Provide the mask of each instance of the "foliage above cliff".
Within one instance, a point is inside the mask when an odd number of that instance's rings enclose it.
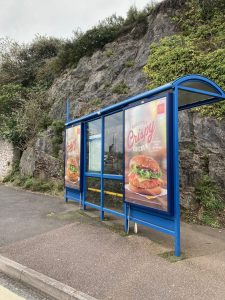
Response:
[[[166,0],[154,6],[150,5],[139,12],[135,7],[131,7],[126,18],[111,16],[85,32],[76,31],[70,40],[60,40],[55,38],[37,36],[31,44],[21,45],[15,42],[7,40],[0,40],[0,120],[1,124],[0,135],[8,139],[20,148],[26,147],[26,143],[39,131],[50,125],[51,121],[47,116],[52,104],[47,102],[47,92],[54,80],[62,74],[66,68],[74,68],[83,56],[90,56],[97,50],[102,49],[104,45],[129,32],[131,38],[140,38],[147,28],[147,17],[153,20],[158,13],[166,13],[170,15],[179,33],[173,36],[167,37],[159,42],[151,45],[151,54],[145,68],[150,84],[150,88],[163,84],[187,73],[199,73],[209,77],[217,82],[221,87],[225,88],[225,43],[224,0]],[[225,104],[219,104],[215,110],[206,110],[207,113],[218,117],[224,116]],[[128,93],[128,87],[122,82],[113,87],[114,92],[118,94]],[[132,36],[132,28],[140,28],[138,36]],[[132,66],[132,61],[128,61],[126,67]]]
[[[1,125],[0,130],[0,136],[9,140],[16,146],[23,150],[26,146],[27,142],[33,138],[38,132],[51,122],[48,117],[48,113],[51,105],[47,100],[47,91],[55,80],[66,68],[75,67],[83,56],[91,56],[95,51],[104,47],[104,45],[129,32],[138,24],[142,24],[140,33],[144,33],[147,27],[146,17],[151,9],[151,5],[139,12],[134,6],[130,8],[125,19],[114,15],[106,19],[85,32],[75,31],[73,37],[69,40],[61,40],[51,37],[36,36],[32,43],[21,45],[14,41],[7,39],[0,39],[0,121]],[[57,143],[62,143],[62,136],[58,137],[57,134],[54,139],[56,152],[57,152]]]
[[[148,29],[146,19],[152,8],[151,4],[139,12],[134,6],[128,10],[126,18],[119,17],[113,15],[98,23],[99,24],[84,32],[80,30],[74,30],[72,39],[62,40],[51,37],[36,36],[32,43],[25,45],[20,45],[16,42],[6,39],[0,39],[0,83],[20,83],[24,86],[40,85],[44,88],[49,88],[56,77],[67,68],[72,67],[76,67],[80,59],[84,56],[91,56],[95,51],[103,48],[108,43],[113,41],[117,38],[131,31],[137,25],[141,23],[146,26],[140,33],[144,34],[144,29]]]
[[[203,75],[215,81],[221,87],[225,90],[225,6],[223,0],[191,0],[185,2],[183,8],[172,16],[172,20],[176,23],[179,30],[178,34],[165,38],[151,45],[151,53],[144,70],[149,79],[149,88],[153,88],[171,81],[181,76],[194,73]],[[202,112],[212,116],[221,117],[225,117],[225,103],[215,105],[214,110],[206,108],[201,109]]]

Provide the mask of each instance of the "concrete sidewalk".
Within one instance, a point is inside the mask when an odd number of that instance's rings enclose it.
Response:
[[[66,213],[72,210],[79,209],[79,207],[72,204],[65,204],[61,198],[57,197],[48,196],[41,194],[29,192],[16,188],[8,187],[4,185],[0,185],[0,246],[6,245],[10,243],[28,238],[57,228],[71,222],[69,215],[67,214],[67,218],[55,219],[48,217],[55,213]]]
[[[107,221],[108,225],[101,223],[95,218],[80,214],[77,210],[79,206],[75,204],[65,204],[52,198],[52,202],[55,206],[54,213],[47,213],[43,219],[47,219],[46,223],[56,224],[54,229],[49,227],[41,233],[34,231],[32,238],[29,233],[25,239],[16,239],[12,242],[5,243],[0,249],[1,254],[17,262],[46,275],[99,299],[185,299],[224,299],[225,291],[225,231],[206,227],[182,224],[182,246],[187,258],[181,261],[172,263],[158,255],[172,250],[172,243],[171,238],[159,233],[139,226],[139,235],[124,236],[116,220]],[[0,186],[0,194],[14,194],[27,193],[29,199],[33,199],[33,194]],[[10,196],[5,204],[10,203]],[[1,211],[1,219],[5,213]],[[29,200],[30,206],[34,200]],[[44,202],[45,196],[41,196]]]

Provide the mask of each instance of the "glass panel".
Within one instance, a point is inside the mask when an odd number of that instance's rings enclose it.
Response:
[[[194,93],[187,91],[179,90],[179,101],[178,106],[181,107],[185,105],[190,105],[199,102],[211,99],[213,97],[211,96],[206,95],[195,93]]]
[[[86,144],[87,150],[86,160],[87,171],[96,173],[100,173],[101,171],[101,119],[100,119],[87,123],[87,146]]]
[[[87,201],[100,206],[100,195],[101,187],[100,178],[88,177],[87,176],[86,183],[86,201]]]
[[[123,196],[123,190],[122,186],[123,186],[121,181],[105,179],[104,182],[104,207],[121,212],[123,212],[123,199],[122,194]]]
[[[193,80],[190,80],[185,82],[181,85],[183,86],[197,89],[205,91],[214,93],[218,93],[216,89],[212,86],[208,84],[205,83],[205,82]]]
[[[105,118],[105,133],[104,156],[104,173],[107,174],[114,174],[121,175],[122,173],[122,164],[123,142],[123,112],[119,112],[114,114],[113,114]]]

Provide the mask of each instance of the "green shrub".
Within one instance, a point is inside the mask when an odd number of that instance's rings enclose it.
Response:
[[[129,92],[129,88],[128,87],[124,82],[121,82],[117,84],[113,87],[112,92],[116,94],[127,94]]]
[[[53,121],[51,126],[55,135],[59,136],[59,135],[61,136],[65,126],[65,124],[63,120],[57,120]]]
[[[12,142],[15,147],[21,150],[25,148],[28,141],[33,138],[37,133],[48,125],[50,121],[47,116],[47,111],[49,111],[50,104],[46,100],[46,91],[43,91],[40,87],[30,88],[25,88],[20,85],[8,84],[0,88],[0,120],[1,124],[0,129],[0,136]],[[33,116],[35,111],[35,117]]]
[[[221,87],[225,90],[225,34],[225,24],[224,20],[225,6],[220,6],[223,1],[219,0],[214,1],[213,5],[207,6],[208,0],[192,0],[185,1],[185,5],[176,14],[173,18],[174,23],[179,27],[181,33],[161,39],[158,43],[154,43],[150,46],[151,50],[146,66],[144,67],[144,71],[149,80],[149,88],[153,88],[174,80],[178,77],[189,74],[200,74],[213,80]],[[213,116],[221,119],[225,117],[225,104],[222,102],[212,106],[206,106],[199,109],[203,114]]]
[[[111,49],[106,49],[108,50],[104,51],[104,53],[108,58],[112,56],[113,54],[113,50]]]
[[[15,185],[32,191],[41,192],[46,192],[56,194],[64,190],[64,183],[61,181],[55,181],[39,179],[40,178],[22,176],[20,175],[17,167],[15,167],[9,176],[5,177],[4,182],[11,182]]]
[[[135,64],[134,60],[127,60],[124,64],[125,67],[129,68],[134,66]]]
[[[224,209],[224,204],[221,200],[219,196],[219,190],[215,183],[210,179],[208,175],[204,175],[199,181],[196,186],[195,189],[195,197],[197,201],[205,211],[213,212]]]
[[[49,114],[45,112],[45,114],[44,112],[41,118],[40,117],[39,127],[41,130],[45,130],[51,125],[53,121],[49,116]]]
[[[216,228],[220,227],[221,223],[221,221],[219,217],[218,216],[223,210],[225,208],[225,204],[220,197],[220,191],[216,185],[215,182],[212,181],[208,175],[204,175],[197,183],[195,189],[195,199],[199,204],[202,211],[200,215],[199,213],[199,218],[202,223]]]
[[[33,182],[31,186],[30,185],[30,189],[33,191],[44,192],[50,192],[53,188],[53,183],[51,182],[46,181],[48,182],[44,181],[46,180],[33,179]]]
[[[97,50],[101,49],[108,43],[113,41],[117,37],[122,26],[124,21],[123,18],[114,16],[107,18],[96,26],[93,27],[85,32],[86,33],[80,32],[75,32],[75,36],[74,39],[65,43],[58,56],[59,60],[64,68],[67,66],[76,66],[81,58],[84,56],[90,56]]]
[[[217,220],[216,216],[209,215],[208,212],[204,212],[202,218],[202,222],[206,225],[210,226],[214,228],[220,228],[220,223],[218,219]]]
[[[56,57],[60,48],[62,43],[59,39],[48,37],[36,36],[32,43],[25,45],[26,44],[20,45],[14,42],[10,44],[8,51],[4,51],[4,48],[0,53],[1,63],[1,67],[0,82],[9,83],[9,82],[18,83],[22,84],[24,86],[29,87],[35,84],[35,80],[38,69],[44,65],[47,60],[53,57]]]
[[[99,98],[96,98],[92,99],[89,103],[92,107],[100,105],[102,102],[103,101]]]
[[[45,89],[48,89],[52,84],[56,77],[60,74],[61,70],[62,70],[58,60],[58,57],[52,57],[54,58],[47,59],[43,65],[38,68],[35,77],[35,81]]]
[[[6,176],[4,177],[3,182],[4,183],[9,182],[13,182],[16,176],[18,176],[19,172],[19,165],[20,161],[18,160],[17,160],[13,163],[11,172]]]
[[[140,10],[136,9],[138,8],[134,5],[130,7],[127,13],[126,19],[124,23],[126,24],[124,25],[131,24],[136,24],[142,22],[146,19],[146,16],[148,13],[148,7],[146,7],[147,9]]]
[[[52,139],[53,153],[54,156],[57,157],[58,157],[59,149],[60,151],[60,146],[63,142],[63,136],[62,134],[64,130],[65,126],[64,121],[60,120],[56,120],[52,123],[51,127],[53,131],[54,135]]]

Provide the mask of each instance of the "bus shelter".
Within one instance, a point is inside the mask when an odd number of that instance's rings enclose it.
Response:
[[[83,209],[89,207],[99,210],[102,221],[105,213],[111,214],[123,219],[125,232],[129,231],[129,222],[135,222],[170,235],[174,238],[175,255],[180,257],[180,207],[179,184],[179,159],[178,118],[179,111],[216,102],[225,99],[225,93],[216,83],[201,75],[187,75],[167,84],[146,92],[136,95],[118,103],[73,120],[69,120],[70,112],[69,101],[67,101],[67,115],[65,145],[65,201],[71,200],[79,202]]]

